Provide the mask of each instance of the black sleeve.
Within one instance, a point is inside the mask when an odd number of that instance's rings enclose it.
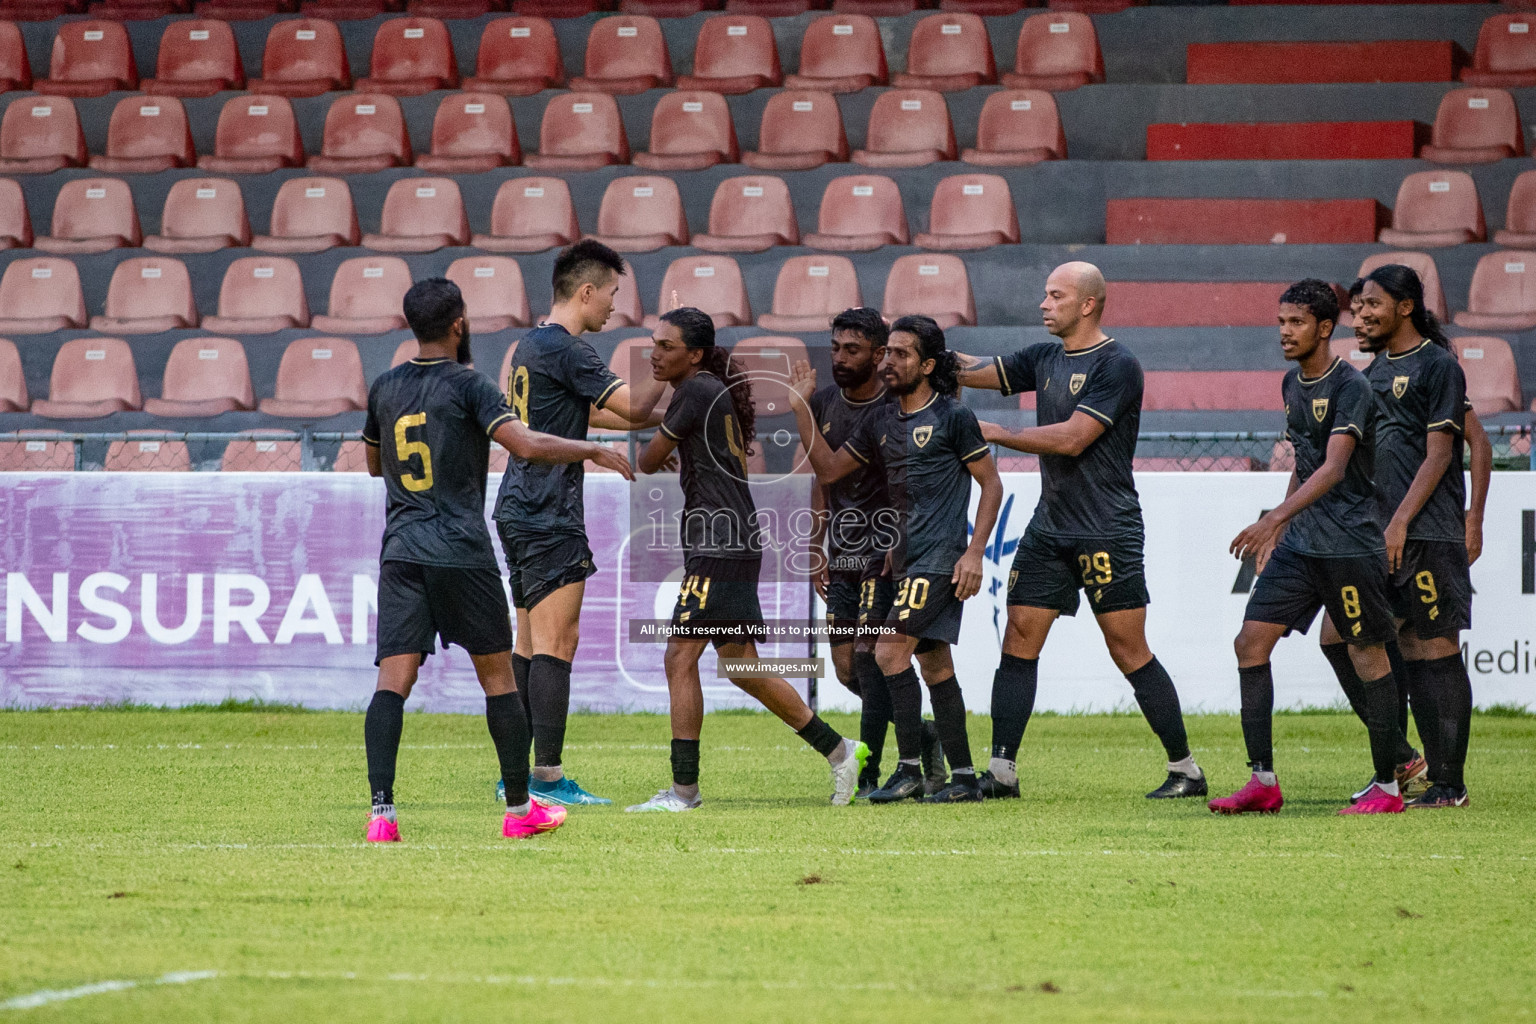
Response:
[[[377,403],[377,381],[374,387],[370,389],[365,423],[363,431],[363,439],[365,443],[375,446],[380,445],[380,438],[376,407]]]
[[[1364,440],[1367,429],[1376,413],[1374,390],[1363,376],[1357,374],[1344,382],[1334,396],[1336,406],[1331,433],[1349,432],[1354,434],[1358,440]]]
[[[876,462],[879,457],[881,435],[884,431],[886,418],[882,415],[867,415],[859,418],[853,430],[845,440],[842,448],[860,462],[867,465]]]
[[[676,388],[666,410],[660,429],[662,433],[675,442],[679,442],[700,428],[707,405],[695,378],[684,382],[683,386]]]
[[[1425,381],[1427,395],[1426,422],[1428,432],[1451,431],[1459,434],[1464,431],[1467,404],[1465,375],[1458,363],[1451,358],[1441,360],[1437,360],[1434,368]]]
[[[1038,345],[1030,345],[1010,355],[995,357],[994,361],[998,374],[1002,395],[1007,395],[1036,390],[1036,381],[1035,368]]]
[[[515,413],[509,408],[501,391],[489,378],[477,371],[467,375],[462,397],[467,414],[489,435],[503,422],[515,417]]]
[[[949,416],[948,431],[953,449],[958,459],[965,465],[978,460],[991,453],[990,445],[983,439],[977,418],[972,410],[957,402],[952,404]]]
[[[566,348],[563,363],[565,382],[572,391],[595,406],[601,409],[613,392],[623,385],[623,380],[611,371],[589,343],[578,340]]]
[[[1142,374],[1139,365],[1133,358],[1126,357],[1106,360],[1093,370],[1076,408],[1110,426],[1140,403],[1143,385]]]

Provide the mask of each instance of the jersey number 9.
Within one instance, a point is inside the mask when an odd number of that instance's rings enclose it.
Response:
[[[433,475],[431,455],[428,445],[423,441],[408,440],[407,432],[412,428],[425,426],[426,412],[421,412],[400,417],[394,427],[396,456],[405,468],[400,477],[401,484],[409,491],[420,492],[431,489],[433,485]],[[410,460],[413,455],[420,458],[421,474],[411,473]]]

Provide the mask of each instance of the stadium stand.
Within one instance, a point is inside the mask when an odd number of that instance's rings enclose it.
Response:
[[[10,179],[0,178],[0,249],[31,248],[34,236],[23,192],[19,183]]]
[[[471,256],[457,259],[447,269],[444,276],[458,285],[463,295],[472,333],[489,333],[513,327],[527,327],[532,320],[521,269],[516,260],[500,256]]]
[[[780,62],[771,24],[765,17],[727,14],[706,18],[700,26],[694,48],[692,74],[677,77],[677,88],[685,90],[707,90],[722,94],[737,94],[780,85],[783,79]]]
[[[506,181],[499,187],[493,203],[488,234],[473,234],[471,244],[476,248],[492,252],[528,253],[541,251],[568,244],[581,235],[568,186],[564,179],[549,177],[526,177]]]
[[[643,309],[634,267],[626,261],[624,274],[620,277],[618,290],[615,296],[614,307],[606,326],[610,329],[622,327],[633,327],[641,325],[643,318]]]
[[[117,338],[88,337],[69,340],[62,345],[55,356],[51,372],[49,398],[36,400],[30,409],[33,415],[54,419],[81,419],[98,418],[116,412],[140,409],[143,405],[133,355],[128,342]]]
[[[249,246],[251,234],[240,187],[233,180],[217,178],[192,178],[176,181],[167,195],[161,217],[161,233],[144,237],[142,247],[164,253],[190,253],[211,252],[222,248]]]
[[[110,441],[102,468],[110,472],[189,472],[191,468],[190,453],[186,441],[174,438],[165,432],[152,430],[129,430],[127,439]]]
[[[1485,240],[1486,232],[1483,210],[1474,179],[1467,172],[1438,170],[1408,174],[1398,189],[1391,227],[1382,229],[1378,238],[1383,244],[1406,247],[1441,247]]]
[[[604,192],[598,214],[596,233],[591,236],[620,252],[646,252],[670,245],[687,245],[689,237],[688,226],[677,184],[671,179],[659,176],[631,176],[612,179]]]
[[[206,97],[225,90],[245,89],[245,76],[234,34],[227,22],[209,19],[176,21],[166,26],[157,46],[155,76],[140,83],[145,93],[179,97]]]
[[[1322,244],[1368,243],[1376,240],[1382,210],[1376,200],[1202,199],[1110,199],[1106,205],[1106,241],[1110,244]]]
[[[412,163],[411,143],[400,105],[394,97],[379,93],[352,93],[336,96],[326,113],[321,153],[308,157],[307,166],[320,174],[363,174],[398,166],[406,166]]]
[[[72,441],[56,439],[56,432],[47,430],[24,430],[17,432],[23,437],[15,441],[0,442],[0,471],[71,471],[75,469],[75,445]]]
[[[907,70],[892,76],[892,84],[899,88],[922,89],[944,92],[962,91],[996,81],[996,70],[992,47],[983,21],[978,15],[964,13],[941,13],[923,17],[914,28],[908,45]]]
[[[8,21],[0,21],[0,92],[28,90],[32,85],[32,73],[21,32],[17,25]]]
[[[1471,66],[1463,69],[1460,78],[1467,85],[1486,88],[1518,88],[1536,85],[1536,41],[1530,29],[1536,21],[1530,14],[1510,13],[1493,15],[1484,21],[1479,31]]]
[[[1435,118],[1431,143],[1423,147],[1420,155],[1427,160],[1443,163],[1471,164],[1492,162],[1525,153],[1523,134],[1513,95],[1500,89],[1475,88],[1453,90],[1442,98]]]
[[[0,174],[45,174],[66,167],[85,166],[88,159],[83,131],[74,104],[66,97],[38,96],[10,103],[0,119]]]
[[[1150,160],[1184,160],[1413,159],[1418,151],[1418,126],[1411,120],[1386,121],[1208,123],[1152,124],[1146,128],[1146,158]]]
[[[356,90],[399,96],[412,96],[436,90],[458,88],[459,77],[448,26],[436,18],[408,17],[388,20],[380,24],[374,37],[369,75],[355,82]]]
[[[327,314],[314,316],[310,324],[315,330],[338,334],[380,334],[407,326],[401,311],[401,302],[413,279],[409,265],[398,256],[352,257],[338,266],[331,284]]]
[[[1493,241],[1499,245],[1514,248],[1536,248],[1536,172],[1523,172],[1514,180],[1509,193],[1503,228],[1494,233]]]
[[[571,79],[571,87],[576,90],[620,94],[632,94],[672,85],[673,76],[670,59],[661,27],[655,18],[641,15],[619,15],[598,20],[591,26],[586,45],[584,74]]]
[[[478,45],[475,74],[462,82],[466,90],[512,96],[532,95],[545,89],[562,87],[565,82],[565,73],[558,44],[552,24],[544,18],[528,17],[497,18],[485,25]]]
[[[117,102],[109,121],[105,153],[90,156],[88,163],[91,169],[111,174],[138,173],[154,173],[173,168],[193,166],[197,159],[187,114],[180,100],[170,96],[158,96],[152,99],[139,96],[127,96]]]
[[[1453,339],[1453,344],[1466,377],[1468,399],[1479,416],[1488,416],[1508,412],[1518,412],[1524,409],[1517,367],[1509,342],[1499,337],[1466,336]]]
[[[864,166],[882,168],[902,168],[955,159],[957,150],[954,132],[943,95],[935,91],[916,89],[891,89],[877,97],[870,113],[866,133],[866,147],[852,152],[851,161]]]
[[[1478,259],[1469,288],[1468,309],[1455,314],[1454,323],[1458,326],[1480,331],[1520,331],[1536,328],[1536,253],[1509,250],[1490,253]]]
[[[136,248],[142,243],[142,234],[131,191],[125,181],[109,178],[87,178],[65,182],[56,195],[49,236],[40,237],[34,242],[37,249],[58,254],[80,254],[102,252],[116,248]]]
[[[434,116],[430,152],[416,156],[416,166],[432,174],[475,173],[521,162],[521,154],[511,109],[502,96],[491,92],[467,92],[444,96]]]
[[[899,188],[891,178],[875,175],[852,175],[835,178],[826,185],[819,209],[817,231],[803,236],[802,243],[812,248],[840,251],[863,251],[890,244],[905,245],[909,240],[909,229]]]
[[[1366,258],[1361,264],[1356,275],[1362,278],[1380,266],[1390,264],[1401,264],[1409,267],[1417,273],[1423,287],[1426,308],[1442,321],[1448,318],[1446,301],[1437,266],[1431,256],[1425,253],[1397,251],[1375,254]]]
[[[144,403],[145,411],[157,417],[208,417],[232,411],[248,411],[257,408],[245,348],[236,340],[218,337],[196,337],[182,340],[173,348],[165,366],[160,398],[149,398]]]
[[[90,20],[62,24],[53,40],[48,77],[35,82],[34,87],[39,93],[71,97],[99,97],[115,90],[136,90],[140,84],[127,31],[119,21]]]
[[[269,30],[263,52],[261,77],[250,81],[249,88],[253,92],[293,97],[318,96],[328,92],[346,90],[352,87],[350,67],[338,27],[331,22],[313,17],[279,22]]]
[[[1010,88],[1039,89],[1053,92],[1072,90],[1091,83],[1104,81],[1104,62],[1092,20],[1082,13],[1064,11],[1031,15],[1024,21],[1017,40],[1014,72],[1002,74],[1001,83]]]
[[[36,257],[11,261],[0,278],[0,334],[44,334],[71,328],[85,328],[88,321],[78,270],[72,261],[58,257]]]
[[[727,178],[716,187],[710,206],[708,232],[694,236],[691,243],[697,248],[719,252],[760,252],[776,246],[800,245],[799,231],[788,185],[781,178],[765,175]]]
[[[349,339],[337,337],[318,337],[297,340],[289,344],[284,352],[278,369],[274,397],[260,400],[259,409],[269,415],[285,418],[319,418],[367,408],[367,386],[357,345]],[[396,296],[394,308],[398,309],[400,296]]]
[[[14,342],[0,337],[0,412],[24,412],[29,409],[30,403],[19,352]],[[0,468],[4,468],[3,461],[0,461]]]
[[[1067,143],[1056,102],[1049,92],[1032,89],[1026,90],[1010,89],[992,93],[987,98],[978,117],[975,148],[965,148],[960,157],[963,162],[985,166],[1025,166],[1051,159],[1067,159]]]
[[[545,106],[540,124],[539,152],[525,155],[524,163],[531,168],[549,171],[580,171],[629,162],[630,150],[618,106],[612,96],[601,92],[572,92],[558,94]]]
[[[847,162],[849,155],[849,148],[838,102],[826,94],[808,90],[785,90],[770,97],[763,110],[758,136],[760,149],[742,153],[742,161],[752,167],[764,170],[806,170],[831,162]]]
[[[729,108],[723,96],[715,92],[679,90],[665,94],[653,108],[649,150],[633,154],[633,164],[646,169],[664,171],[700,170],[720,163],[732,164],[740,162],[740,152]]]
[[[269,234],[255,236],[251,243],[254,248],[273,253],[300,253],[317,252],[337,246],[354,246],[360,244],[359,226],[350,190],[344,179],[325,177],[288,178],[279,188],[272,207]]]
[[[1317,83],[1452,82],[1457,67],[1465,62],[1465,53],[1450,40],[1401,40],[1382,41],[1228,42],[1192,43],[1187,46],[1186,81],[1190,84],[1292,84]]]
[[[748,325],[752,323],[752,315],[741,270],[736,261],[728,256],[696,256],[676,259],[668,267],[661,284],[656,308],[659,312],[679,306],[692,306],[710,314],[717,328]],[[657,314],[644,318],[644,326],[654,328],[659,322]]]
[[[886,56],[878,25],[871,16],[857,14],[834,14],[815,18],[806,28],[801,41],[798,71],[785,77],[784,84],[788,89],[809,89],[837,93],[855,92],[873,85],[885,85],[888,80]]]
[[[932,317],[944,330],[959,325],[972,325],[976,323],[975,304],[965,263],[958,257],[946,254],[911,254],[901,257],[892,265],[887,277],[881,311],[888,320],[904,315],[921,313]]]
[[[804,342],[800,338],[775,336],[758,336],[741,339],[731,347],[730,354],[753,378],[752,399],[758,417],[780,417],[780,423],[791,411],[791,395],[788,384],[794,363],[808,360],[808,353]],[[748,466],[762,472],[763,466],[752,467]]]
[[[203,330],[229,334],[265,334],[291,328],[309,327],[310,315],[298,263],[283,257],[262,257],[244,257],[229,263],[220,286],[217,314],[203,319]]]
[[[826,329],[832,317],[842,310],[863,305],[856,270],[851,260],[841,255],[793,256],[781,266],[774,285],[772,311],[758,317],[758,327],[775,332],[818,331]]]
[[[273,94],[252,94],[232,98],[225,103],[220,112],[215,138],[215,153],[199,157],[196,165],[201,169],[216,173],[266,173],[280,168],[304,166],[305,156],[301,136],[293,108],[288,98]]]
[[[1218,370],[1192,370],[1188,371],[1146,371],[1144,375],[1143,411],[1258,410],[1282,410],[1281,387],[1284,370],[1254,370],[1236,371]]]
[[[458,184],[450,177],[400,179],[391,185],[385,199],[379,232],[364,234],[362,242],[366,248],[388,252],[429,252],[447,246],[463,246],[469,243],[470,230]]]
[[[1018,243],[1020,239],[1018,217],[1006,179],[989,173],[946,176],[936,186],[929,209],[930,231],[918,233],[913,240],[918,247],[942,250],[979,249],[1001,244]]]
[[[262,437],[242,437],[229,440],[221,457],[221,470],[227,472],[239,471],[250,472],[296,472],[302,469],[302,443],[291,432],[288,437],[275,437],[268,431],[262,431]]]
[[[1211,327],[1268,326],[1275,322],[1278,301],[1289,282],[1180,282],[1114,281],[1107,284],[1103,323],[1107,327],[1207,326]]]
[[[196,327],[199,319],[187,267],[182,261],[167,257],[135,257],[119,263],[114,270],[108,288],[103,315],[91,317],[89,324],[91,330],[106,334],[149,334]]]

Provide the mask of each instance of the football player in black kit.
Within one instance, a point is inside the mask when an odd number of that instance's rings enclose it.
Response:
[[[911,662],[915,653],[932,701],[935,728],[952,771],[950,783],[925,799],[933,804],[982,800],[971,758],[963,696],[956,678],[950,647],[959,641],[963,602],[980,590],[984,550],[1001,506],[1002,486],[991,453],[970,410],[958,402],[957,356],[946,348],[944,334],[932,318],[907,315],[892,323],[880,375],[897,400],[881,405],[881,415],[864,418],[836,452],[820,439],[820,432],[805,402],[792,402],[801,439],[820,483],[827,487],[867,465],[878,463],[885,476],[890,506],[896,513],[894,545],[888,554],[896,595],[886,624],[894,633],[878,637],[875,658],[891,702],[899,759],[896,771],[868,799],[875,804],[925,797],[924,780],[920,766],[922,742],[921,689]],[[792,385],[803,400],[815,394],[815,373],[804,361],[793,368]],[[970,485],[973,479],[982,486],[973,533],[967,538]]]
[[[1470,627],[1472,594],[1469,567],[1481,551],[1482,519],[1491,467],[1491,446],[1467,399],[1465,377],[1441,327],[1424,305],[1422,284],[1413,269],[1392,263],[1374,270],[1363,282],[1356,324],[1361,350],[1377,354],[1364,373],[1375,393],[1379,414],[1375,477],[1385,529],[1389,587],[1407,679],[1398,681],[1408,695],[1427,756],[1431,786],[1407,805],[1416,808],[1466,807],[1468,801],[1464,777],[1473,693],[1460,648],[1460,632]],[[1464,441],[1471,447],[1472,501],[1465,508]]]
[[[1170,677],[1150,650],[1145,635],[1147,592],[1143,563],[1144,525],[1132,471],[1143,391],[1142,369],[1132,353],[1100,330],[1105,292],[1103,276],[1094,265],[1077,261],[1057,267],[1048,278],[1041,308],[1046,329],[1062,341],[1033,344],[1012,355],[983,362],[965,357],[969,366],[959,377],[964,386],[1000,390],[1006,395],[1035,390],[1037,426],[1014,431],[983,422],[983,435],[992,442],[1040,457],[1042,495],[1017,549],[1009,576],[1008,623],[992,693],[993,743],[991,766],[980,782],[988,797],[1019,797],[1016,755],[1036,699],[1038,658],[1056,617],[1076,615],[1080,589],[1086,594],[1113,661],[1131,685],[1136,701],[1167,752],[1167,777],[1148,799],[1206,796],[1208,783],[1189,750],[1179,697]]]
[[[676,451],[684,502],[680,533],[685,553],[684,576],[672,618],[673,626],[704,624],[721,630],[713,639],[671,636],[664,658],[670,699],[672,785],[643,803],[626,808],[631,812],[684,812],[700,807],[699,772],[703,698],[697,662],[711,641],[722,659],[757,658],[755,641],[765,630],[757,592],[762,560],[762,539],[748,480],[747,462],[756,433],[750,381],[716,343],[711,315],[689,306],[663,313],[653,336],[652,368],[655,379],[672,384],[673,393],[661,425],[640,456],[639,467],[646,474],[662,471]],[[843,738],[807,706],[789,681],[777,677],[732,676],[732,683],[758,700],[826,759],[831,767],[834,805],[845,806],[854,800],[860,771],[869,754],[864,744]]]
[[[824,558],[813,580],[827,607],[827,618],[835,627],[863,629],[886,621],[896,593],[885,563],[885,552],[875,540],[884,520],[894,520],[881,467],[872,463],[813,493],[817,530],[810,546]],[[832,451],[841,447],[865,417],[884,415],[879,405],[894,400],[877,371],[884,356],[889,329],[878,311],[871,308],[850,308],[832,319],[831,368],[834,383],[815,391],[808,403],[822,439]],[[829,644],[834,667],[840,681],[862,699],[860,737],[871,753],[858,783],[861,797],[879,788],[879,769],[891,713],[890,700],[875,658],[873,635],[833,638]],[[931,722],[923,720],[923,762],[926,789],[935,793],[944,783],[942,750]]]
[[[512,640],[510,616],[485,521],[485,495],[491,439],[519,457],[547,464],[577,463],[589,459],[633,479],[627,460],[605,446],[531,431],[520,422],[490,379],[470,368],[470,334],[461,292],[450,280],[435,278],[418,282],[406,293],[402,310],[420,344],[419,356],[381,375],[370,389],[364,435],[369,475],[385,479],[387,499],[377,606],[377,687],[365,717],[365,742],[373,807],[366,836],[369,842],[399,841],[393,790],[405,703],[424,659],[432,653],[438,637],[468,651],[486,696],[486,719],[500,762],[507,807],[502,834],[522,838],[559,827],[566,811],[530,801],[528,791],[529,728],[510,663]]]
[[[1242,731],[1253,776],[1234,794],[1208,802],[1211,811],[1224,814],[1275,813],[1284,803],[1275,772],[1272,733],[1274,687],[1269,658],[1277,641],[1294,630],[1305,632],[1322,607],[1337,626],[1359,676],[1375,777],[1367,792],[1340,814],[1399,813],[1403,808],[1394,758],[1405,742],[1397,720],[1397,688],[1384,645],[1395,633],[1388,596],[1385,545],[1373,475],[1377,412],[1371,387],[1362,374],[1331,354],[1329,340],[1338,317],[1337,295],[1329,284],[1310,278],[1292,286],[1281,296],[1279,310],[1281,348],[1286,359],[1299,364],[1285,375],[1281,388],[1295,464],[1286,500],[1233,539],[1230,549],[1239,558],[1252,555],[1259,571],[1235,645],[1239,668]]]

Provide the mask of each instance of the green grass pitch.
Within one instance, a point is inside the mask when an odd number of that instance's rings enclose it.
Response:
[[[1140,717],[1037,717],[1023,753],[1024,800],[954,807],[829,808],[826,764],[766,714],[710,715],[703,736],[704,808],[690,815],[634,817],[616,808],[576,810],[560,833],[526,842],[500,839],[492,751],[480,717],[408,714],[397,790],[404,844],[376,849],[361,842],[367,806],[360,714],[81,711],[0,713],[0,1021],[687,1021],[734,1022],[1073,1021],[1516,1021],[1536,1016],[1536,811],[1529,800],[1536,718],[1479,716],[1474,723],[1470,809],[1353,820],[1333,813],[1369,773],[1365,734],[1351,715],[1322,713],[1279,716],[1275,736],[1288,803],[1279,817],[1218,819],[1195,800],[1163,805],[1141,797],[1162,779],[1162,755]],[[664,716],[574,716],[567,761],[578,780],[622,804],[644,799],[668,780]],[[1194,750],[1223,794],[1247,776],[1235,716],[1191,717]],[[978,755],[990,733],[986,718],[970,720]],[[64,1001],[16,1000],[97,985]]]

